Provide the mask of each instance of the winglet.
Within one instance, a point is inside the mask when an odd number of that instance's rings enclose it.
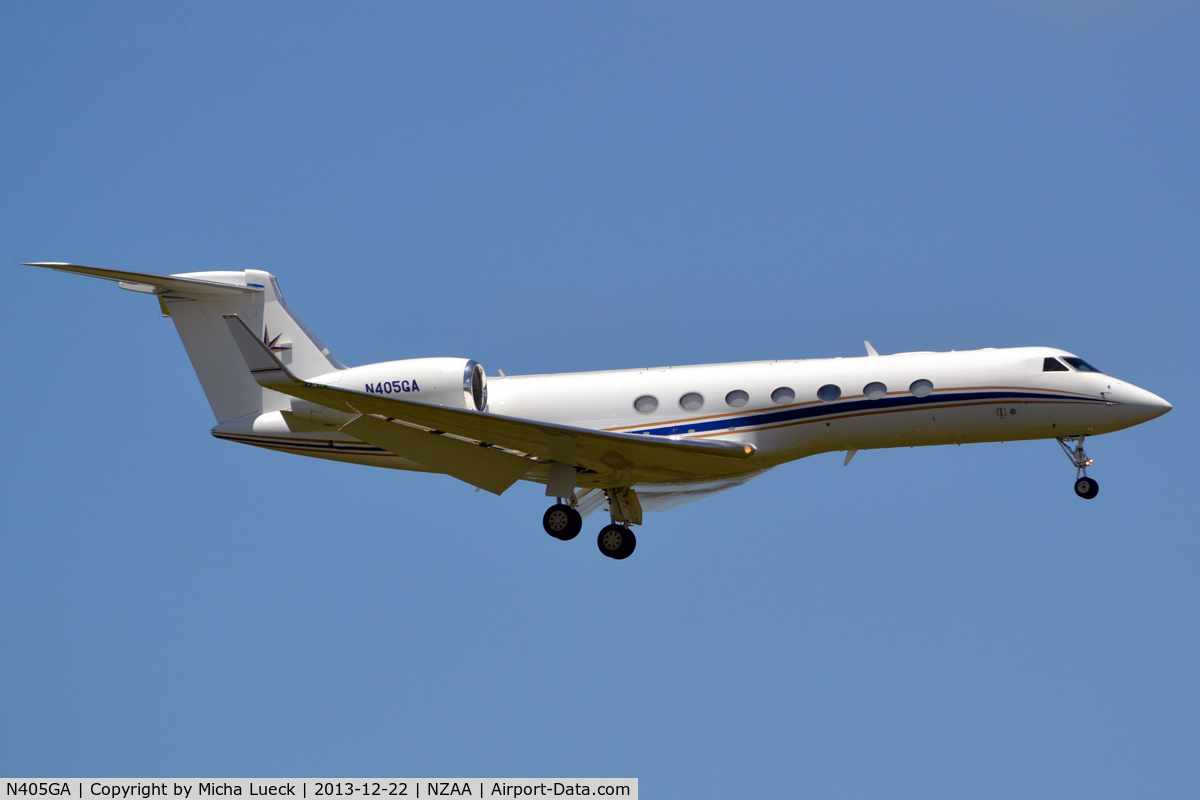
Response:
[[[301,382],[287,370],[265,343],[259,340],[237,315],[223,315],[232,337],[256,382],[265,388],[274,388],[285,385]]]
[[[879,353],[875,349],[870,343],[869,341],[864,341],[865,346],[869,357],[878,357]]]

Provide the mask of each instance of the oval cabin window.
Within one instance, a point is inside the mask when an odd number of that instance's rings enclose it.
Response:
[[[789,387],[779,387],[771,393],[771,400],[777,404],[785,404],[793,402],[795,398],[795,391]]]
[[[914,396],[921,397],[925,397],[929,395],[933,392],[933,385],[931,381],[925,379],[921,379],[913,382],[910,386],[910,391]]]
[[[648,414],[654,412],[658,406],[658,400],[654,396],[648,395],[644,395],[637,398],[634,403],[634,407],[637,412],[644,414]]]
[[[866,385],[863,389],[863,393],[868,399],[877,400],[885,397],[887,393],[887,389],[886,385],[880,382],[873,382]]]
[[[748,403],[749,399],[748,393],[742,390],[735,390],[728,393],[725,398],[726,403],[731,407],[740,408],[744,406]]]
[[[702,408],[704,404],[704,399],[699,393],[691,392],[682,396],[679,401],[680,407],[688,411],[696,411]]]
[[[823,402],[833,402],[840,398],[841,394],[841,388],[832,384],[828,384],[821,387],[817,392],[818,398]]]

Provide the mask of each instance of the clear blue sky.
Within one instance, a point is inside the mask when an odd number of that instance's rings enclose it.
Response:
[[[0,550],[0,774],[154,776],[391,775],[634,776],[652,797],[1194,797],[1200,789],[1200,544],[1197,540],[1197,301],[1200,296],[1200,11],[1195,4],[1048,3],[746,5],[546,4],[7,4],[0,29],[1,332],[8,345]],[[292,306],[346,364],[425,355],[470,357],[511,374],[771,358],[861,355],[867,338],[881,351],[1044,345],[1064,347],[1176,404],[1168,417],[1090,443],[1102,494],[1088,503],[1071,493],[1074,472],[1053,441],[862,453],[845,469],[837,453],[793,463],[720,497],[647,518],[633,559],[613,563],[596,552],[593,517],[577,541],[560,544],[541,532],[542,489],[522,483],[498,499],[452,480],[308,460],[221,442],[179,340],[152,300],[97,281],[8,265],[35,259],[155,272],[258,268],[277,274]]]

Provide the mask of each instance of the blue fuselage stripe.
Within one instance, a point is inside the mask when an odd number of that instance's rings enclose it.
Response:
[[[624,431],[628,433],[661,436],[667,436],[727,430],[734,428],[752,428],[796,422],[865,411],[877,411],[903,408],[932,407],[970,402],[1044,400],[1104,403],[1100,399],[1035,392],[1003,391],[980,391],[937,394],[924,397],[908,396],[885,397],[877,400],[864,399],[805,406],[764,413],[758,412],[747,416],[680,423],[662,427],[652,427]]]

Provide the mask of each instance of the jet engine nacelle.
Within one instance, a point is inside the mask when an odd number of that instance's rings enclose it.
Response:
[[[481,365],[473,360],[457,358],[423,358],[383,362],[355,367],[312,378],[312,382],[354,391],[468,410],[485,411],[487,406],[486,376]]]

